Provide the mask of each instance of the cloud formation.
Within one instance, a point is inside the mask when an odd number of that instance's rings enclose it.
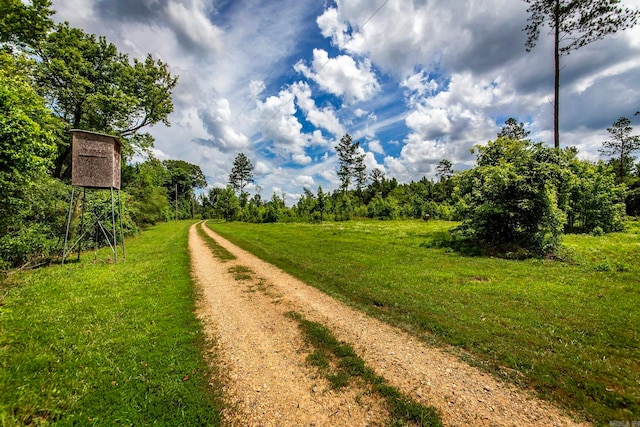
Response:
[[[342,55],[329,59],[328,52],[322,49],[314,49],[311,67],[309,67],[302,61],[295,64],[294,69],[315,82],[325,91],[337,96],[344,97],[345,101],[349,104],[370,99],[380,89],[376,76],[372,71],[370,61],[365,59],[362,63],[358,63],[351,57],[347,55]]]
[[[534,139],[549,141],[552,135],[553,60],[551,39],[543,29],[538,45],[530,54],[525,51],[526,3],[510,0],[392,0],[376,3],[353,0],[319,2],[312,0],[136,0],[54,0],[55,19],[103,36],[133,57],[144,58],[148,52],[168,63],[172,72],[180,77],[174,96],[175,111],[171,116],[172,127],[151,127],[159,157],[181,159],[200,165],[211,186],[225,186],[236,153],[244,152],[255,164],[256,190],[266,199],[274,192],[288,194],[288,204],[305,187],[330,191],[338,187],[335,144],[347,132],[360,141],[368,170],[377,167],[402,182],[435,176],[435,165],[445,157],[459,170],[474,165],[469,148],[493,138],[508,116],[527,123]],[[589,45],[562,59],[561,114],[561,145],[576,145],[584,158],[597,159],[599,144],[607,137],[606,128],[623,115],[638,127],[640,119],[632,114],[640,108],[640,26]],[[640,8],[640,0],[625,0],[630,7]]]

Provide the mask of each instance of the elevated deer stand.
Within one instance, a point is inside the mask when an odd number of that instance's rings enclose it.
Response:
[[[101,232],[112,250],[114,262],[117,262],[118,252],[118,239],[114,190],[117,190],[118,219],[123,258],[126,258],[122,220],[122,205],[120,195],[120,181],[121,143],[117,138],[109,135],[88,131],[72,129],[72,191],[67,219],[62,260],[63,265],[68,255],[77,247],[79,259],[82,246],[81,242],[93,228],[98,236]],[[85,230],[84,221],[87,189],[100,190],[109,189],[111,194],[111,218],[103,218],[104,214],[96,217],[93,226]],[[82,187],[82,196],[78,195],[77,202],[81,204],[80,223],[77,238],[73,244],[68,246],[69,234],[74,213],[74,201],[76,187]]]

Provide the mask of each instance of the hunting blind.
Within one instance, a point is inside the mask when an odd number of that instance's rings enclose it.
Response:
[[[99,239],[105,241],[112,249],[114,262],[117,262],[118,250],[118,238],[116,228],[116,213],[113,189],[117,190],[118,215],[123,256],[125,256],[124,237],[122,225],[122,206],[120,197],[121,175],[121,144],[118,138],[106,134],[76,129],[72,129],[72,158],[71,171],[72,191],[67,221],[62,262],[77,245],[78,259],[82,248],[82,239],[93,237],[93,241],[97,248]],[[111,193],[111,204],[110,215],[104,213],[100,214],[94,212],[92,217],[93,227],[86,227],[84,223],[87,189],[109,189]],[[68,242],[72,220],[77,210],[74,206],[75,187],[83,187],[82,197],[76,201],[80,206],[79,231],[76,236],[77,240],[68,249]]]
[[[120,178],[121,144],[116,137],[98,133],[73,129],[72,134],[72,186],[91,188],[120,189]]]

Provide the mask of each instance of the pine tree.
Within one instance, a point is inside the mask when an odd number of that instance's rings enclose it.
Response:
[[[340,187],[343,192],[347,191],[350,184],[355,180],[358,189],[362,189],[366,183],[367,178],[366,169],[364,162],[365,155],[358,152],[360,141],[353,143],[351,135],[347,134],[340,139],[339,144],[335,147],[339,158],[340,167],[337,173],[341,183]]]
[[[527,34],[526,49],[529,53],[536,45],[540,35],[540,29],[545,23],[550,27],[550,31],[554,36],[554,56],[555,60],[554,89],[554,145],[557,150],[560,146],[559,137],[559,106],[560,68],[560,57],[587,45],[608,35],[631,27],[636,24],[640,11],[621,7],[621,0],[523,0],[530,6],[527,10],[530,14],[525,30]]]
[[[599,150],[604,156],[616,156],[618,173],[619,178],[625,179],[627,169],[626,165],[633,166],[633,159],[632,154],[636,151],[640,150],[640,136],[636,135],[631,135],[633,128],[629,119],[621,116],[607,131],[611,134],[611,140],[603,141],[603,148]]]
[[[235,158],[228,182],[235,191],[240,193],[241,199],[244,195],[244,189],[247,184],[254,182],[253,175],[253,171],[254,167],[251,162],[244,153],[239,153]]]
[[[511,117],[506,120],[504,125],[501,130],[497,135],[499,138],[504,137],[517,140],[522,140],[526,139],[530,135],[530,131],[526,130],[522,122],[518,124],[517,120]]]

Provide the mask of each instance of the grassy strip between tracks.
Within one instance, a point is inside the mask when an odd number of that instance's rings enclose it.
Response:
[[[347,343],[338,341],[328,328],[319,323],[307,320],[300,313],[290,312],[288,316],[297,321],[307,341],[313,349],[307,360],[321,371],[333,387],[337,389],[348,386],[352,380],[359,380],[376,393],[385,401],[390,415],[390,425],[403,425],[436,426],[443,426],[435,407],[425,407],[416,402],[409,399],[394,387],[389,385],[384,378],[376,375],[374,371],[366,366],[364,362]]]
[[[198,235],[203,239],[205,243],[209,248],[214,256],[224,262],[235,260],[236,256],[232,254],[219,244],[211,237],[204,231],[202,223],[198,223],[196,227]]]

